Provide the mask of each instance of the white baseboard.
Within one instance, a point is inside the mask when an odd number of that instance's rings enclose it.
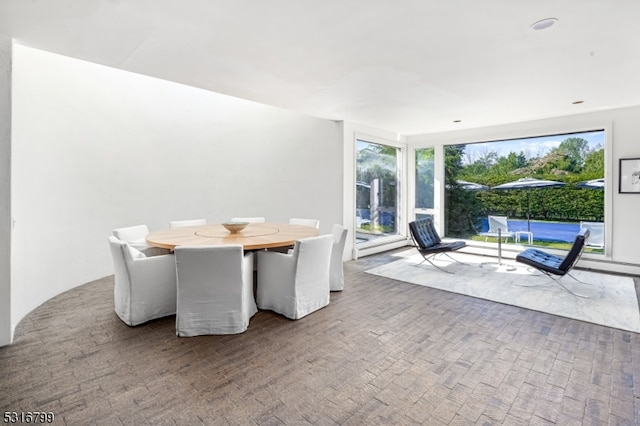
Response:
[[[397,241],[389,242],[378,245],[360,248],[357,247],[353,249],[352,258],[356,260],[361,257],[375,254],[391,250],[398,248],[407,246],[408,244],[407,239],[403,239]]]

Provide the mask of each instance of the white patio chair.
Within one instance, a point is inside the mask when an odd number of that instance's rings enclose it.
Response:
[[[175,248],[177,280],[176,334],[180,337],[216,334],[235,334],[244,332],[248,327],[251,318],[257,311],[253,291],[253,252],[243,253],[242,245],[226,245],[224,246],[179,246]]]
[[[109,243],[113,261],[115,278],[114,295],[115,312],[121,320],[129,326],[134,326],[158,318],[174,314],[176,310],[176,273],[174,256],[170,254],[147,257],[140,251],[113,236],[109,236]]]
[[[580,230],[584,229],[588,229],[590,231],[589,238],[586,244],[587,247],[600,248],[604,248],[604,222],[592,222],[580,221]]]
[[[334,237],[329,234],[320,236],[304,238],[297,241],[291,254],[272,251],[258,251],[258,271],[257,304],[260,309],[271,310],[294,320],[299,319],[329,304],[330,298],[330,260]]]
[[[496,216],[488,215],[489,231],[479,234],[486,237],[485,241],[490,237],[498,237],[500,230],[500,237],[505,238],[504,242],[506,243],[509,238],[514,238],[515,233],[508,230],[508,218],[505,216]]]

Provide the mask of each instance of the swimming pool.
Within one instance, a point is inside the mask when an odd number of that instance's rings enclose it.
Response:
[[[530,229],[535,240],[550,241],[556,241],[572,243],[580,229],[579,223],[550,222],[538,221],[530,221]],[[508,228],[510,232],[523,231],[527,231],[527,220],[516,220],[508,219]],[[487,232],[489,227],[488,224],[488,218],[484,218],[480,232]]]

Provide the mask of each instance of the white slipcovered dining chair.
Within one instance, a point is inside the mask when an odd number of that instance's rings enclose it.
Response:
[[[147,256],[152,256],[169,254],[169,250],[156,247],[149,246],[144,238],[150,233],[147,225],[135,225],[137,226],[124,227],[115,229],[112,231],[113,235],[119,240],[127,243],[132,247],[142,252]]]
[[[289,224],[296,225],[302,225],[314,227],[314,228],[319,229],[320,223],[320,221],[316,219],[293,218],[290,218],[289,223]]]
[[[134,226],[119,228],[113,230],[113,235],[118,239],[122,241],[130,244],[134,246],[142,244],[146,245],[145,238],[149,231],[147,225],[137,225]]]
[[[265,217],[233,217],[232,219],[231,217],[231,222],[239,222],[258,223],[265,223],[266,221]]]
[[[170,228],[173,229],[182,227],[206,225],[206,219],[195,219],[191,220],[178,220],[170,221]]]
[[[259,309],[271,310],[291,319],[299,319],[329,304],[330,298],[330,261],[332,246],[334,238],[331,234],[300,239],[295,243],[294,248],[290,254],[271,251],[264,251],[258,252],[258,270],[257,303]]]
[[[215,334],[235,334],[244,332],[248,327],[250,319],[257,311],[253,290],[253,252],[243,253],[243,245],[226,245],[224,246],[177,246],[174,251],[176,260],[177,284],[176,334],[182,337]]]
[[[302,225],[312,227],[318,229],[320,225],[320,221],[316,219],[291,218],[290,218],[288,223],[291,225]],[[293,248],[293,244],[292,246],[274,248],[270,251],[287,252],[291,252]]]
[[[348,230],[339,224],[334,224],[332,229],[333,243],[331,254],[330,271],[330,291],[342,291],[344,288],[343,255]]]
[[[158,318],[174,314],[176,310],[176,276],[174,256],[170,254],[147,257],[140,251],[113,236],[109,236],[109,243],[113,261],[115,278],[114,293],[115,312],[121,320],[129,326],[134,326]]]

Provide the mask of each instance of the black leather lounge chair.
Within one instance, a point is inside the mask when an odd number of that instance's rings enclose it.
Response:
[[[523,251],[516,256],[516,261],[530,266],[538,270],[551,278],[566,291],[579,297],[589,297],[577,293],[569,289],[559,281],[563,276],[568,275],[575,280],[584,284],[588,284],[575,278],[570,272],[578,261],[582,254],[589,237],[590,231],[584,227],[577,235],[571,248],[565,257],[550,254],[538,249],[531,248]]]
[[[423,218],[409,223],[409,227],[412,238],[417,249],[424,259],[420,264],[424,262],[425,260],[438,269],[448,273],[453,273],[437,266],[430,260],[439,254],[444,254],[456,262],[463,264],[452,257],[447,253],[457,250],[466,246],[465,241],[442,242],[434,226],[432,219],[428,218]]]

